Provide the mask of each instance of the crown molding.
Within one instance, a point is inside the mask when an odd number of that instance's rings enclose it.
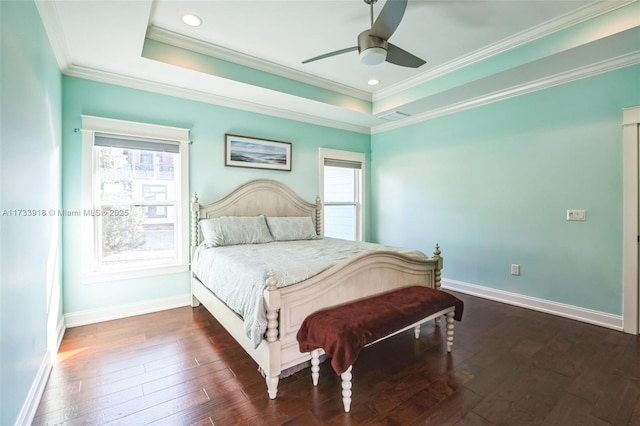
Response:
[[[372,99],[375,102],[434,79],[518,47],[580,23],[594,18],[633,3],[638,0],[618,0],[614,1],[595,2],[571,12],[531,28],[458,58],[435,68],[374,93]]]
[[[335,82],[252,56],[190,37],[156,26],[149,26],[147,33],[147,38],[191,51],[238,64],[244,66],[290,79],[352,97],[370,102],[372,101],[372,94],[368,92]]]
[[[138,78],[75,65],[71,65],[64,71],[65,75],[111,84],[197,101],[257,113],[313,124],[366,134],[370,134],[370,127],[362,126],[345,122],[323,118],[290,110],[264,105],[233,98],[226,97],[209,93],[146,80]]]
[[[407,118],[370,127],[332,119],[319,117],[314,115],[223,96],[110,72],[79,66],[72,63],[55,1],[34,0],[60,70],[66,75],[213,104],[236,109],[365,134],[374,134],[402,127],[539,90],[640,63],[640,52],[636,52],[580,68],[484,95],[415,115]],[[551,21],[463,57],[373,95],[374,102],[395,92],[403,90],[547,35],[635,2],[638,0],[617,0],[598,2]],[[371,95],[367,92],[338,84],[230,50],[219,47],[158,28],[151,27],[147,36],[153,39],[251,67],[357,98],[371,101]],[[183,47],[177,43],[186,43]]]
[[[71,61],[63,30],[57,8],[56,3],[52,1],[40,0],[35,0],[35,4],[44,27],[60,70],[65,71],[71,65]]]
[[[640,50],[632,53],[530,82],[497,91],[415,115],[396,121],[369,127],[319,117],[311,115],[213,94],[113,73],[73,65],[68,68],[65,74],[71,76],[172,96],[208,103],[231,108],[329,127],[366,134],[375,134],[407,126],[440,117],[515,97],[615,70],[640,63]]]
[[[543,78],[497,91],[422,113],[394,122],[382,124],[372,127],[371,134],[375,134],[399,128],[481,106],[530,93],[563,84],[634,65],[640,63],[640,50],[610,59]]]
[[[102,71],[73,64],[69,52],[55,1],[36,0],[35,3],[59,67],[62,73],[66,75],[111,84],[173,96],[267,115],[360,133],[370,134],[370,127],[335,120],[321,118],[316,116],[231,98],[179,87],[115,73]],[[371,102],[371,95],[367,92],[360,91],[346,86],[336,84],[323,80],[331,86],[331,90],[339,91],[340,86],[344,90],[340,93],[366,100]],[[312,84],[320,79],[307,75],[310,79],[304,83]]]

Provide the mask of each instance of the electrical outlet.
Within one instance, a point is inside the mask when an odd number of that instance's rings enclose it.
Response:
[[[518,276],[520,275],[520,266],[516,264],[512,264],[511,267],[511,275]]]

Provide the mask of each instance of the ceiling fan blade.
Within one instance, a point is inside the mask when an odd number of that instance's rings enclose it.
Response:
[[[398,27],[402,19],[407,6],[407,0],[387,0],[371,29],[370,34],[383,39],[388,40]]]
[[[328,53],[315,57],[308,59],[302,62],[302,64],[306,64],[307,63],[312,62],[330,57],[353,51],[357,51],[359,47],[355,46],[335,51]]]
[[[406,51],[388,42],[387,51],[386,62],[401,66],[413,68],[418,68],[427,62]]]

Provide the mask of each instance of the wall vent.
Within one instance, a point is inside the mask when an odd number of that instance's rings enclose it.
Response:
[[[395,121],[409,116],[409,114],[404,113],[397,111],[395,111],[379,117],[379,118],[386,121]]]

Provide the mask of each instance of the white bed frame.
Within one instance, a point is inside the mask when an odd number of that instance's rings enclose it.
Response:
[[[276,288],[277,278],[269,271],[265,285],[264,296],[268,322],[264,340],[255,348],[245,333],[242,319],[222,302],[191,273],[192,306],[198,306],[201,302],[257,363],[265,374],[269,398],[276,398],[278,382],[281,372],[310,360],[310,354],[299,351],[296,335],[305,317],[318,310],[392,290],[413,285],[421,285],[433,288],[440,288],[441,270],[443,263],[437,244],[433,257],[425,260],[415,260],[394,252],[386,251],[364,253],[341,263],[303,282],[280,289]],[[191,255],[201,241],[198,223],[199,219],[227,216],[312,216],[318,236],[321,229],[321,204],[318,198],[315,203],[306,202],[287,186],[277,181],[262,179],[247,182],[223,198],[210,204],[200,205],[195,193],[191,205]]]

